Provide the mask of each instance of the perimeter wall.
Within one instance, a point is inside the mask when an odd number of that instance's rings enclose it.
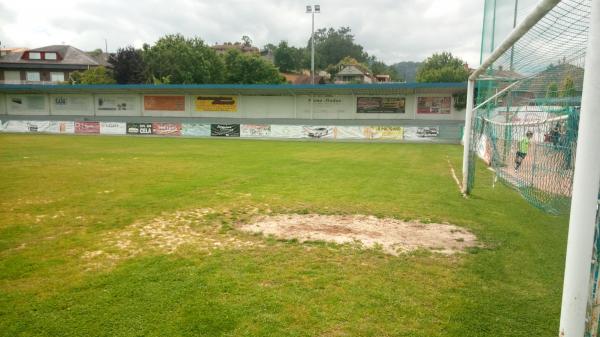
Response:
[[[171,92],[133,93],[128,92],[68,93],[41,92],[37,93],[0,92],[0,132],[28,132],[167,135],[176,136],[207,136],[277,138],[366,139],[459,142],[464,121],[464,110],[455,109],[452,95],[447,93],[383,94],[262,95],[205,93],[195,94]]]

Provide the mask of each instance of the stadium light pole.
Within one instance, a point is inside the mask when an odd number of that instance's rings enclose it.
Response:
[[[313,6],[307,4],[306,9],[306,13],[311,14],[312,16],[312,20],[311,41],[311,84],[315,85],[315,71],[314,58],[315,54],[314,45],[314,15],[320,13],[320,5],[314,5],[314,9],[313,11]]]
[[[600,0],[592,0],[591,10],[581,104],[580,117],[574,174],[564,279],[559,335],[566,337],[583,337],[586,329],[586,317],[588,300],[590,293],[591,265],[593,253],[596,216],[598,209],[598,194],[600,187],[600,152],[597,148],[600,144],[600,115],[597,110],[600,105],[600,41]],[[592,316],[591,319],[599,319]]]

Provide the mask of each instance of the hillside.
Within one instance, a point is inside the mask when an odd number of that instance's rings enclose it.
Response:
[[[407,82],[415,82],[416,74],[418,68],[421,64],[423,62],[404,61],[406,62],[400,62],[392,65],[392,67],[396,69],[401,77]]]

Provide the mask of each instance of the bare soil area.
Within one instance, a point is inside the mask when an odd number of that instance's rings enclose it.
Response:
[[[261,233],[266,236],[272,236],[279,239],[296,239],[300,242],[320,241],[340,244],[357,243],[366,248],[373,248],[380,247],[388,254],[395,255],[420,249],[425,249],[448,255],[458,253],[470,247],[480,246],[474,234],[463,228],[449,224],[407,222],[395,219],[361,215],[329,215],[307,214],[290,214],[288,215],[278,215],[258,216],[249,223],[240,225],[239,230],[254,233]]]

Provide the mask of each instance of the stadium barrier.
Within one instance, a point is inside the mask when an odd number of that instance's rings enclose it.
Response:
[[[9,120],[0,122],[0,132],[11,133],[84,134],[111,135],[140,135],[198,137],[228,137],[264,139],[366,140],[373,141],[443,142],[458,143],[461,137],[462,129],[444,125],[418,126],[400,126],[396,125],[380,126],[343,126],[321,125],[289,125],[267,124],[218,124],[196,123],[148,122],[69,121],[10,120]]]

